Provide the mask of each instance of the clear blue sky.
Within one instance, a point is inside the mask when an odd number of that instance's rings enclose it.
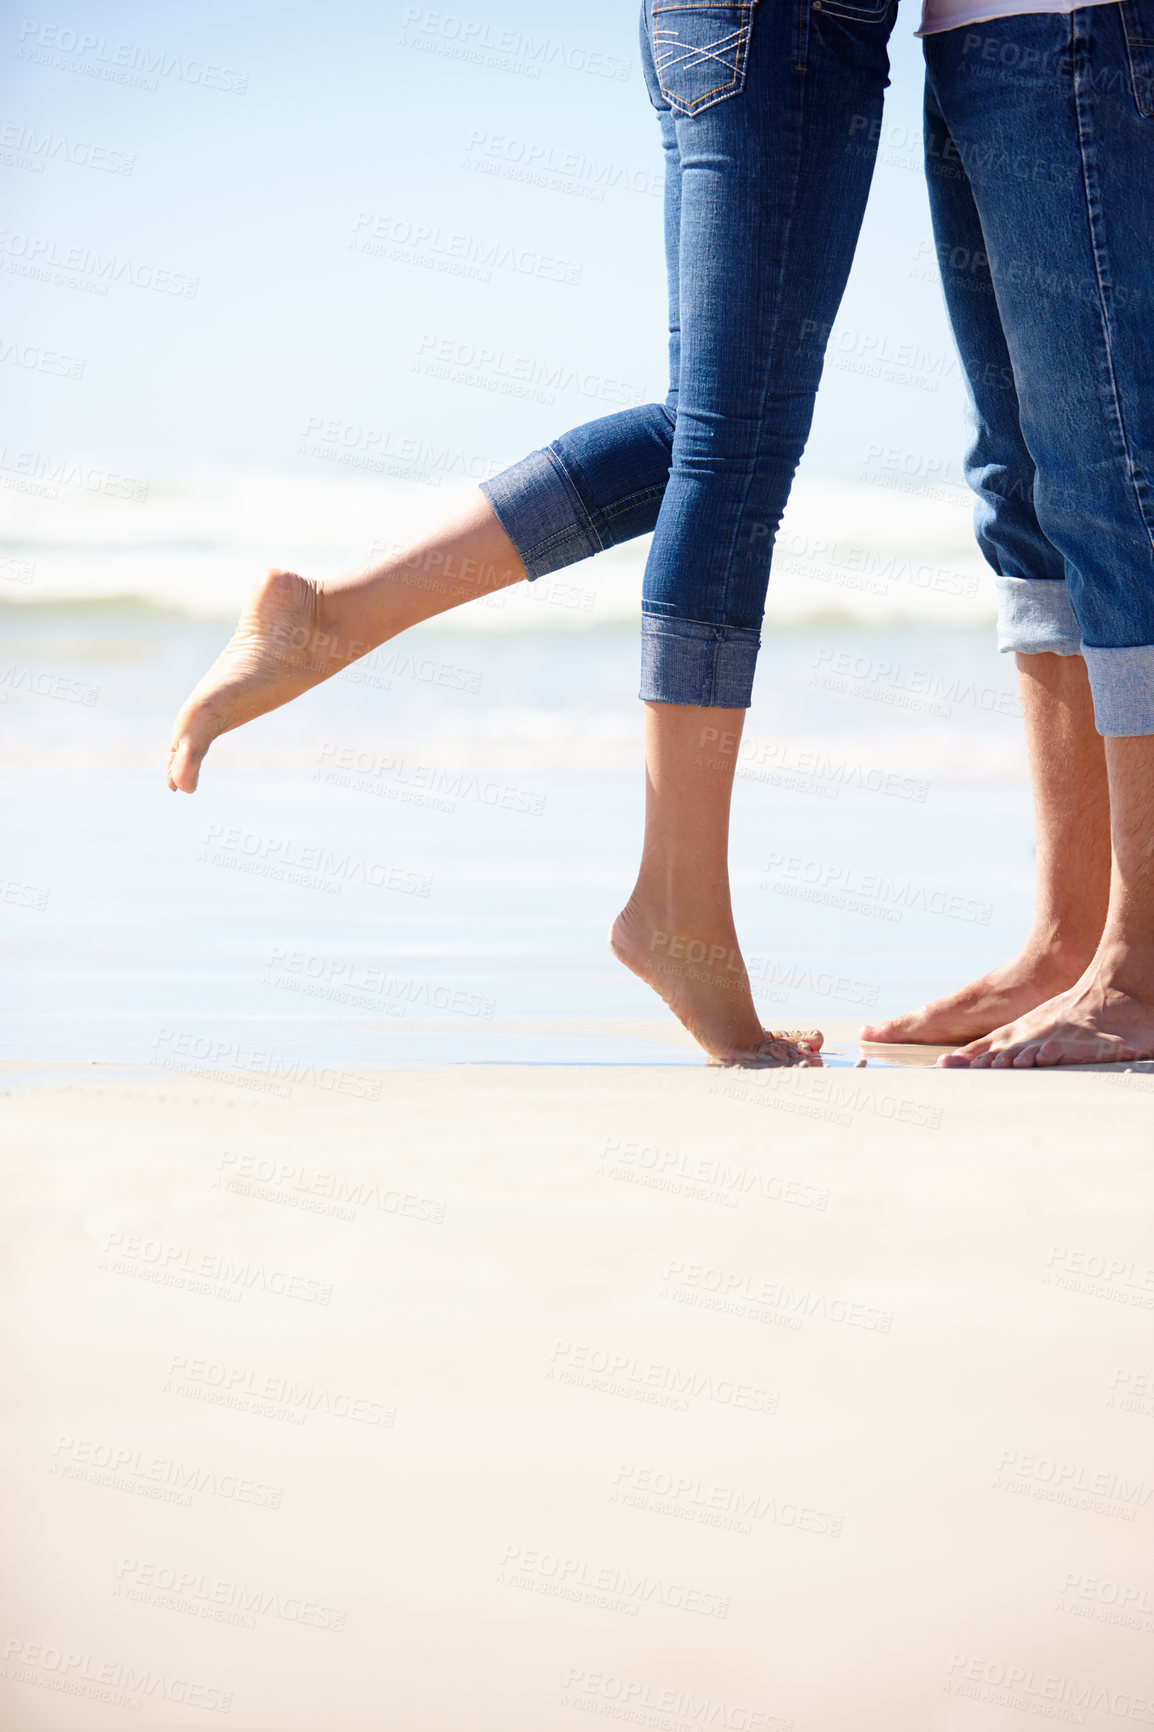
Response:
[[[397,449],[407,440],[449,444],[480,460],[505,461],[612,404],[595,400],[596,380],[664,394],[663,278],[656,127],[639,74],[634,0],[584,0],[580,7],[542,7],[539,0],[463,0],[456,11],[382,2],[201,4],[195,8],[96,3],[10,16],[2,28],[4,233],[0,245],[6,446],[88,458],[156,479],[189,467],[317,468],[301,448],[320,422],[370,430]],[[925,197],[917,167],[921,70],[910,0],[896,29],[882,165],[841,323],[849,363],[910,345],[929,352],[928,370],[885,383],[829,365],[807,464],[812,473],[856,475],[879,444],[956,469],[964,413],[956,371],[934,378],[949,341],[932,268]],[[443,343],[502,356],[465,371],[498,384],[520,358],[547,372],[560,365],[591,381],[584,396],[564,391],[553,406],[413,370]],[[565,190],[588,185],[587,158],[616,178],[599,201]],[[30,261],[71,278],[50,283],[17,274]],[[549,64],[532,61],[518,37],[549,42]],[[525,162],[551,177],[544,187],[512,177]]]

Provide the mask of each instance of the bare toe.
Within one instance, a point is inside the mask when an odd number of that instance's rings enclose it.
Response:
[[[983,1039],[974,1041],[960,1047],[953,1052],[940,1056],[936,1064],[942,1068],[962,1068],[972,1065],[989,1053],[989,1040]]]
[[[816,1052],[821,1050],[824,1040],[823,1031],[816,1029],[807,1030],[764,1030],[767,1040],[784,1041],[809,1052]]]
[[[786,1039],[768,1039],[755,1049],[737,1052],[725,1057],[712,1061],[726,1068],[790,1068],[820,1063],[816,1056]]]
[[[198,783],[200,768],[207,746],[198,750],[188,734],[181,731],[179,721],[177,735],[170,750],[168,768],[168,787],[174,791],[182,791],[190,794],[195,791]]]
[[[329,639],[319,628],[320,592],[314,583],[292,572],[272,568],[254,588],[233,637],[185,703],[176,722],[168,769],[168,787],[191,794],[197,787],[201,763],[216,737],[284,704],[337,669],[338,661],[333,655]]]
[[[1040,1067],[1051,1067],[1062,1063],[1066,1057],[1064,1043],[1056,1039],[1050,1039],[1042,1042],[1035,1050],[1035,1064]]]

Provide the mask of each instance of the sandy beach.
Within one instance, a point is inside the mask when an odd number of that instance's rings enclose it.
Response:
[[[2,1128],[10,1407],[5,1476],[10,1558],[2,1698],[10,1732],[108,1732],[225,1723],[238,1731],[577,1732],[605,1720],[667,1729],[796,1727],[799,1732],[1001,1732],[1038,1716],[1093,1728],[1150,1723],[1154,1511],[1149,1073],[967,1074],[912,1068],[745,1073],[690,1068],[465,1066],[208,1077],[171,1066],[8,1065]]]
[[[79,16],[12,19],[2,161],[5,433],[0,446],[0,959],[0,1315],[3,1319],[1,1732],[600,1732],[1023,1732],[1044,1722],[1102,1732],[1154,1725],[1154,1065],[1031,1073],[935,1071],[933,1049],[861,1053],[857,1033],[1006,964],[1031,928],[1037,859],[1020,696],[962,474],[967,392],[949,329],[923,176],[922,50],[903,6],[870,203],[801,466],[776,540],[756,687],[737,755],[730,847],[735,924],[765,1026],[826,1031],[825,1069],[716,1070],[605,940],[635,881],[646,804],[637,651],[647,536],[481,599],[379,646],[333,679],[215,743],[194,800],[165,786],[173,717],[227,642],[251,584],[271,565],[322,580],[395,554],[507,465],[595,418],[665,399],[669,382],[660,146],[631,6],[409,6],[151,8],[90,0]],[[847,132],[855,164],[875,140],[856,97]]]

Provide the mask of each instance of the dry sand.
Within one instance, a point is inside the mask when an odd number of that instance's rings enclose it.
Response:
[[[223,1724],[242,1732],[581,1732],[609,1722],[687,1732],[1001,1732],[1047,1719],[1101,1730],[1154,1723],[1154,1075],[941,1073],[920,1069],[770,1073],[502,1066],[322,1075],[294,1082],[83,1066],[9,1068],[4,1095],[7,1575],[0,1713],[5,1732],[117,1732]]]

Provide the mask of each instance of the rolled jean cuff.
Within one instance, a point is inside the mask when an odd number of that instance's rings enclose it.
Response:
[[[1092,693],[1097,731],[1102,737],[1129,737],[1154,735],[1154,644],[1118,648],[1101,648],[1082,646]]]
[[[1000,650],[1028,654],[1051,653],[1067,656],[1082,654],[1081,632],[1070,604],[1066,582],[1053,579],[1026,579],[999,575],[996,579],[998,599],[998,642]]]
[[[642,613],[641,699],[645,701],[718,708],[749,708],[760,640],[759,631]]]
[[[549,447],[534,452],[480,485],[498,520],[515,547],[531,581],[600,552],[602,544],[559,457]]]

